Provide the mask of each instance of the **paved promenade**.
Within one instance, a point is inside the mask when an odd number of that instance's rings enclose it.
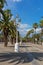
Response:
[[[3,46],[5,45],[2,43],[0,43],[0,65],[43,65],[43,45],[39,45],[30,43],[22,43],[22,45],[19,45],[19,53],[15,53],[14,50],[14,45],[12,45],[9,43],[7,48]]]

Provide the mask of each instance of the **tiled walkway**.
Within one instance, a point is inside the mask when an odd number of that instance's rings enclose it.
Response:
[[[4,45],[0,43],[0,65],[43,65],[43,53],[42,49],[43,51],[43,46],[38,45],[36,44],[37,45],[26,43],[28,44],[24,43],[22,45],[21,44],[19,48],[20,52],[19,53],[15,53],[14,50],[14,45],[10,45],[12,44],[8,45],[7,49],[5,46],[4,48]],[[42,48],[41,49],[41,47],[42,47]]]

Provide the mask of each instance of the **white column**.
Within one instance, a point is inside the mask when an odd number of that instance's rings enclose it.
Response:
[[[16,39],[15,48],[15,52],[19,52],[19,48],[18,37],[18,32],[16,30]]]

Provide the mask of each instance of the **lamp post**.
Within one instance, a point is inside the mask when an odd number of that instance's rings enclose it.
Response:
[[[15,48],[15,52],[19,52],[19,48],[18,37],[18,33],[17,29],[19,25],[20,19],[17,14],[15,19],[16,31],[16,39]]]

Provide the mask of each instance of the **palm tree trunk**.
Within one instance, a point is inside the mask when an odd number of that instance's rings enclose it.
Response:
[[[34,39],[34,45],[35,43],[35,37]]]
[[[11,37],[11,44],[13,44],[13,37]]]
[[[5,43],[4,46],[7,47],[8,41],[8,32],[6,28],[3,30],[4,34],[4,39]]]
[[[4,36],[5,41],[4,46],[7,47],[8,42],[7,37],[8,36]]]
[[[42,37],[41,39],[41,46],[42,44]]]
[[[37,39],[37,43],[38,45],[38,41]]]
[[[35,43],[35,37],[34,38],[34,45]],[[36,36],[36,28],[35,30],[35,34]]]
[[[41,29],[41,46],[42,44],[42,27]]]

